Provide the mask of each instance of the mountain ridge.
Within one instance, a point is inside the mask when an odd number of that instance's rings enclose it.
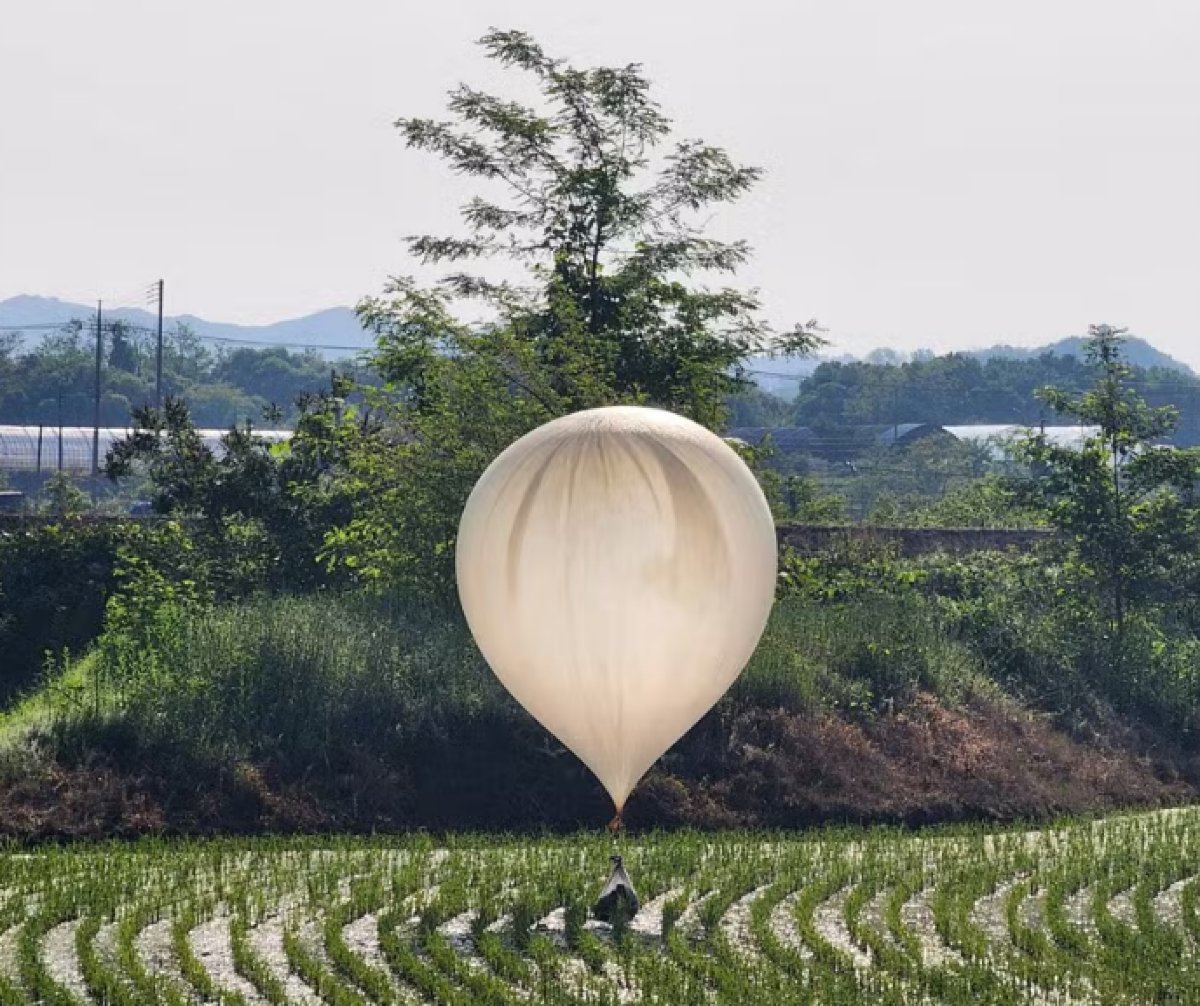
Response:
[[[816,355],[812,357],[786,359],[757,356],[750,359],[747,370],[761,390],[791,399],[799,382],[811,375],[820,364],[827,362],[851,362],[860,361],[884,365],[899,365],[928,354],[933,356],[962,355],[985,361],[992,358],[1033,359],[1044,354],[1083,357],[1085,338],[1081,336],[1068,336],[1039,346],[1021,347],[1001,343],[976,349],[950,349],[939,352],[925,349],[908,352],[900,352],[885,348],[876,349],[858,356],[848,353]],[[1158,349],[1143,337],[1129,336],[1124,344],[1125,358],[1130,364],[1146,368],[1157,367],[1172,370],[1193,378],[1200,376],[1187,364]]]
[[[202,340],[214,343],[280,345],[298,349],[312,348],[327,356],[342,352],[351,354],[373,346],[372,335],[361,326],[352,308],[336,306],[266,324],[248,324],[214,321],[191,314],[168,315],[163,319],[167,329],[178,323],[187,324]],[[799,381],[812,373],[820,363],[831,360],[850,361],[861,358],[873,362],[905,362],[917,354],[878,349],[859,357],[846,353],[795,359],[750,358],[749,369],[762,390],[791,395]],[[34,325],[62,325],[74,319],[92,318],[95,307],[51,297],[23,294],[0,300],[0,329],[27,326],[26,337],[35,335]],[[1080,336],[1070,336],[1036,347],[1019,347],[1001,343],[978,349],[953,349],[936,355],[959,353],[985,360],[997,357],[1028,359],[1045,353],[1082,356],[1084,339]],[[1162,367],[1197,377],[1190,366],[1155,347],[1142,337],[1129,337],[1125,348],[1129,363],[1145,367]],[[155,313],[138,307],[105,308],[105,316],[153,328],[157,320]]]
[[[265,324],[242,324],[209,320],[192,314],[164,315],[164,327],[169,329],[178,323],[186,324],[204,341],[214,343],[280,345],[298,349],[314,348],[326,355],[343,351],[349,355],[372,346],[372,337],[359,323],[352,309],[344,306],[336,306],[300,316]],[[32,326],[64,324],[74,319],[85,320],[94,317],[95,307],[50,297],[22,294],[0,301],[0,328],[23,329],[27,339],[40,331]],[[143,308],[123,306],[104,310],[105,317],[149,327],[157,325],[157,314]]]
[[[983,359],[995,358],[1030,359],[1046,353],[1069,356],[1083,356],[1086,339],[1082,336],[1069,336],[1040,347],[1016,347],[1005,344],[999,344],[981,349],[964,351],[968,355]],[[1197,376],[1195,371],[1187,364],[1158,349],[1146,339],[1129,335],[1124,344],[1124,355],[1130,364],[1143,367],[1158,367],[1178,371],[1191,376]]]

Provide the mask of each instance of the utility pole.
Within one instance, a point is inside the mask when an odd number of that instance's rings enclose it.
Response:
[[[102,301],[97,301],[96,326],[95,369],[94,404],[94,425],[92,459],[92,473],[94,477],[99,474],[99,437],[101,402],[102,337]]]
[[[156,408],[162,410],[162,379],[163,357],[163,322],[164,300],[164,280],[160,279],[157,284],[157,336],[155,382],[156,398]]]

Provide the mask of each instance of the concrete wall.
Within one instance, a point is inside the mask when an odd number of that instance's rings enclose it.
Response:
[[[998,551],[1030,548],[1053,539],[1054,531],[1037,529],[909,529],[855,525],[835,527],[808,525],[783,525],[776,527],[779,541],[804,554],[811,554],[852,544],[895,546],[901,555],[909,556],[935,552],[962,553],[977,551]],[[47,515],[7,513],[0,509],[0,533],[15,531],[22,527],[58,523],[63,518]],[[86,522],[98,522],[165,519],[154,515],[135,517],[120,515],[84,515],[74,520]]]
[[[974,551],[1027,549],[1050,540],[1054,537],[1054,531],[1038,529],[918,529],[857,526],[830,527],[807,525],[782,525],[777,528],[779,541],[806,555],[858,543],[895,546],[900,554],[908,556],[934,552],[965,553]]]

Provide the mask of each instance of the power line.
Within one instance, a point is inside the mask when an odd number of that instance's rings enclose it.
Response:
[[[116,308],[139,308],[145,305],[147,291],[158,287],[156,282],[151,284],[140,284],[124,292],[118,297],[106,298],[105,303],[110,305],[110,311]]]
[[[299,342],[253,340],[233,337],[213,336],[201,336],[196,337],[201,340],[229,344],[255,346],[287,348],[305,348],[335,350],[359,351],[374,348],[370,345],[359,346],[340,344],[322,344]]]
[[[793,374],[753,369],[744,369],[743,373],[759,376],[766,376],[802,382],[808,379],[813,374]]]
[[[1200,386],[1200,375],[1190,378],[1184,376],[1171,380],[1157,381],[1145,378],[1131,377],[1127,383],[1132,386],[1141,385],[1149,389],[1158,388],[1191,388]],[[745,368],[742,373],[757,376],[763,376],[803,383],[813,376],[811,372],[807,374],[794,374]]]
[[[94,431],[92,455],[92,474],[96,475],[99,470],[99,434],[101,413],[102,375],[102,301],[98,301],[95,319],[95,366]]]
[[[280,340],[259,340],[237,337],[193,333],[198,341],[222,344],[274,348],[311,349],[354,352],[372,349],[372,345],[327,344]],[[1127,383],[1136,390],[1150,391],[1159,390],[1194,390],[1200,387],[1200,374],[1192,378],[1182,377],[1176,380],[1162,381],[1150,381],[1133,377]],[[0,331],[27,331],[60,330],[71,326],[71,321],[58,322],[40,322],[21,325],[7,324],[0,325]],[[783,372],[746,368],[741,373],[803,383],[810,379],[814,374],[791,374]],[[156,335],[156,330],[148,326],[117,319],[106,324],[105,329]],[[157,283],[148,289],[157,291]]]
[[[13,324],[0,325],[0,330],[5,331],[49,330],[55,330],[62,329],[70,325],[70,322],[48,322],[46,323],[34,323],[22,325],[11,325]]]
[[[193,333],[198,341],[237,345],[283,348],[359,351],[371,349],[372,345],[327,344],[280,340],[259,340]],[[156,329],[145,325],[117,319],[103,323],[104,331],[133,332],[150,335],[156,334]],[[61,330],[71,326],[71,322],[45,322],[22,325],[0,325],[0,331],[22,331]]]
[[[148,297],[157,295],[156,357],[155,380],[155,400],[156,408],[162,407],[163,351],[163,337],[164,279],[158,279],[156,289],[152,288],[146,291]]]

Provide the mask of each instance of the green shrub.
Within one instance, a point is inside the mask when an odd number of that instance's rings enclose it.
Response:
[[[386,605],[351,596],[319,594],[306,597],[263,598],[209,610],[163,606],[147,637],[149,643],[135,659],[128,646],[102,645],[98,671],[109,682],[121,711],[149,743],[167,743],[200,757],[221,761],[272,756],[294,763],[325,761],[359,743],[379,752],[428,738],[447,736],[485,708],[504,707],[503,691],[482,663],[461,624],[438,611],[412,606]]]
[[[1145,603],[1130,610],[1120,638],[1089,590],[1089,577],[1074,561],[1050,548],[1033,553],[979,553],[962,558],[924,558],[922,588],[939,611],[947,630],[976,656],[989,676],[1007,692],[1035,707],[1055,713],[1064,725],[1081,731],[1115,712],[1140,719],[1186,740],[1190,740],[1200,702],[1200,643],[1187,619],[1176,618],[1173,606]]]
[[[904,596],[870,597],[824,604],[790,593],[778,600],[763,638],[734,692],[735,702],[794,710],[837,708],[847,711],[872,712],[904,706],[920,689],[936,693],[952,704],[986,687],[981,666],[966,647],[943,629],[932,606],[917,593]]]
[[[67,519],[54,523],[22,522],[12,530],[0,530],[0,705],[34,682],[50,654],[59,659],[64,650],[79,654],[97,637],[103,625],[107,601],[117,586],[123,556],[138,555],[168,576],[192,565],[188,537],[181,526],[172,522],[99,522]]]
[[[87,702],[58,708],[58,742],[79,750],[78,731],[104,730],[107,739],[135,737],[146,748],[168,749],[190,758],[219,764],[275,759],[293,766],[341,762],[355,749],[383,757],[492,730],[511,741],[522,732],[541,735],[487,669],[460,618],[439,607],[342,594],[260,598],[211,608],[188,601],[176,587],[141,571],[133,604],[120,593],[110,607],[110,626],[89,663],[92,685],[81,688]],[[902,706],[923,688],[955,701],[981,686],[982,676],[967,650],[932,621],[929,603],[915,593],[906,599],[817,605],[794,596],[778,602],[762,641],[731,696],[733,703],[797,711],[834,708],[869,714]]]

